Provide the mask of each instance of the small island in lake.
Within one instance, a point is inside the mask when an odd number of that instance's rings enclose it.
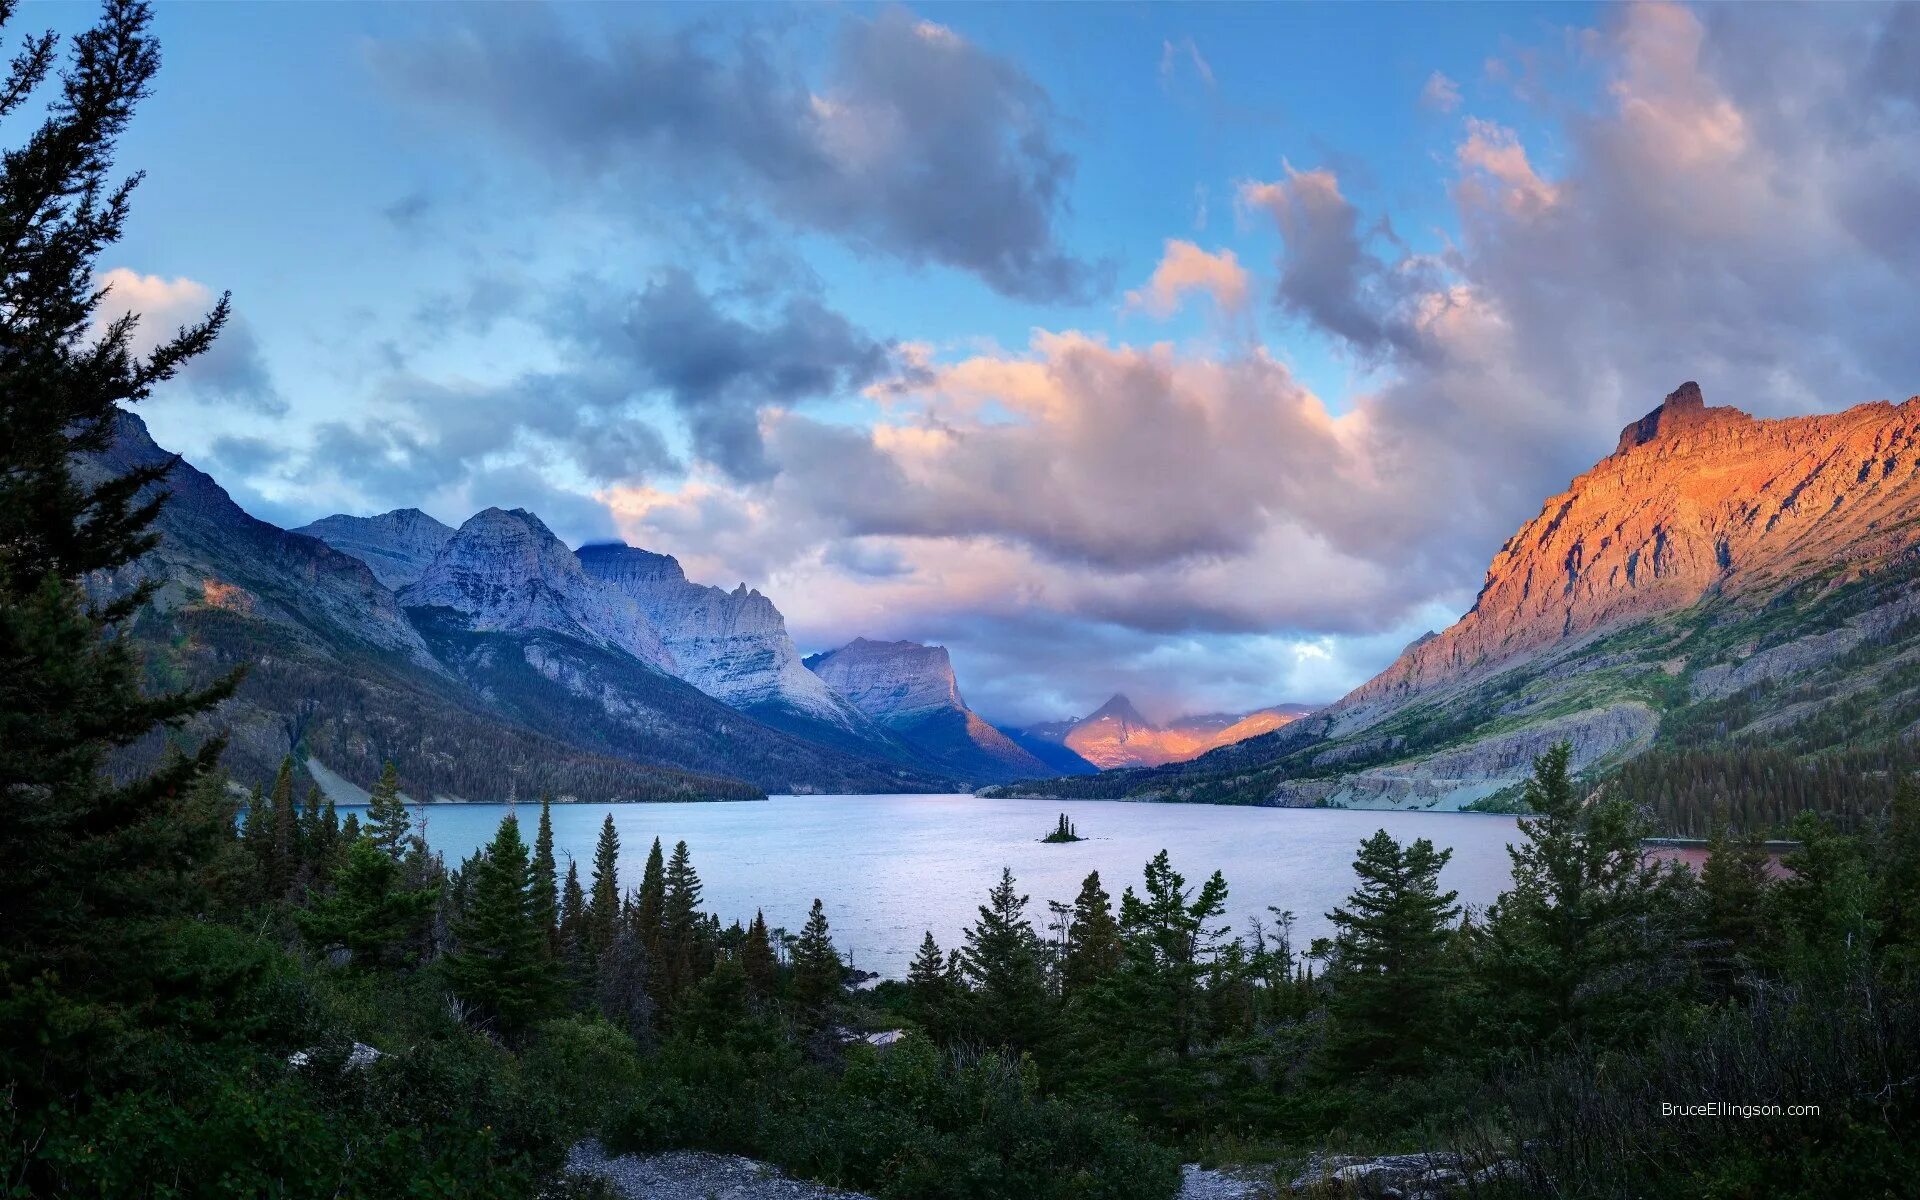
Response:
[[[1048,844],[1070,843],[1085,840],[1077,834],[1077,831],[1065,813],[1061,813],[1059,817],[1057,826],[1045,837],[1041,841]]]

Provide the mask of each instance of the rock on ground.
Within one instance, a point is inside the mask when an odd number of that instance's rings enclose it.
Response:
[[[568,1168],[572,1173],[602,1179],[629,1200],[872,1200],[862,1194],[786,1178],[774,1167],[744,1157],[681,1151],[642,1157],[633,1155],[609,1156],[597,1142],[589,1140],[575,1145],[569,1153]]]

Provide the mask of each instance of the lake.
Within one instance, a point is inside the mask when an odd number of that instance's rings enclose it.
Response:
[[[1325,914],[1353,888],[1352,860],[1359,842],[1381,827],[1403,842],[1423,836],[1455,852],[1441,880],[1468,905],[1488,904],[1510,881],[1506,845],[1517,837],[1514,817],[1476,814],[1254,808],[1091,801],[993,800],[966,795],[777,796],[765,802],[553,806],[555,846],[563,879],[569,857],[579,862],[584,887],[603,816],[610,811],[621,839],[621,887],[636,887],[652,839],[659,836],[667,851],[684,838],[704,885],[703,908],[744,922],[762,908],[770,926],[798,931],[816,895],[824,901],[836,944],[858,968],[902,977],[925,929],[946,949],[955,947],[1003,865],[1013,869],[1036,928],[1045,929],[1048,900],[1072,901],[1086,873],[1097,869],[1115,902],[1126,885],[1138,887],[1144,863],[1163,847],[1192,886],[1219,868],[1230,886],[1227,919],[1242,933],[1247,919],[1275,905],[1296,913],[1295,946],[1331,932]],[[433,847],[453,866],[491,838],[507,806],[449,803],[415,810]],[[1068,844],[1040,844],[1064,810],[1086,840]],[[532,843],[539,810],[522,805],[523,836]]]

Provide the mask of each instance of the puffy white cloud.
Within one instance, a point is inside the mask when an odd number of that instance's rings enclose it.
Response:
[[[1190,293],[1201,292],[1210,296],[1222,314],[1237,314],[1246,307],[1250,278],[1231,248],[1209,253],[1188,240],[1167,239],[1162,259],[1145,285],[1126,294],[1127,307],[1140,309],[1160,318],[1169,317],[1177,310],[1183,297]]]

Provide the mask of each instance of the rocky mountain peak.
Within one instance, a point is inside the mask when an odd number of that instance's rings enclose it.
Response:
[[[939,709],[965,710],[947,648],[905,641],[880,642],[858,637],[845,647],[806,658],[805,665],[863,712],[884,724],[918,718]]]
[[[466,615],[475,629],[505,631],[544,630],[623,650],[656,669],[671,670],[673,660],[639,606],[621,592],[589,576],[580,561],[536,515],[524,509],[503,510],[493,506],[470,517],[446,543],[416,581],[402,590],[400,599],[410,607],[444,607]]]
[[[1913,514],[1920,509],[1920,404],[1867,404],[1829,414],[1759,421],[1732,407],[1706,408],[1697,385],[1678,388],[1659,408],[1623,431],[1620,447],[1556,495],[1495,554],[1473,609],[1439,636],[1413,644],[1392,666],[1330,709],[1340,730],[1363,727],[1414,696],[1490,675],[1515,660],[1550,647],[1572,645],[1625,623],[1688,607],[1710,596],[1738,605],[1758,604],[1793,582],[1846,564],[1857,573],[1920,547]]]
[[[663,582],[684,583],[686,579],[683,568],[673,556],[630,546],[621,541],[584,544],[575,554],[589,573],[606,582],[648,584]]]
[[[319,540],[366,563],[381,584],[396,590],[417,580],[455,531],[417,508],[401,508],[367,518],[336,513],[293,531]]]
[[[1117,693],[1103,705],[1084,720],[1082,724],[1104,721],[1114,721],[1123,723],[1131,727],[1149,730],[1156,729],[1132,704],[1128,697],[1122,693]]]
[[[709,695],[749,712],[775,707],[859,736],[881,736],[868,720],[803,665],[779,611],[769,599],[743,582],[733,591],[689,581],[675,557],[617,543],[584,545],[576,556],[587,574],[639,606],[674,658],[679,676]]]
[[[1731,407],[1708,409],[1702,391],[1697,383],[1689,380],[1667,395],[1660,406],[1623,428],[1615,450],[1616,455],[1662,438],[1671,438],[1682,432],[1722,423],[1752,421],[1746,413]]]

